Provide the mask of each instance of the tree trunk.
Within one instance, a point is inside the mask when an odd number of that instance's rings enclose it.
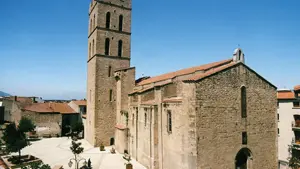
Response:
[[[21,150],[19,150],[19,163],[21,163]]]

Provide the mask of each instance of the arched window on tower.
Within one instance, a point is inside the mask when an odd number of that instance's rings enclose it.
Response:
[[[105,55],[109,55],[110,43],[110,39],[108,38],[106,38],[105,43]]]
[[[91,58],[91,43],[89,43],[89,58]]]
[[[93,22],[91,18],[90,23],[90,34],[92,31],[92,22]]]
[[[122,40],[119,40],[118,45],[118,56],[121,57],[122,56],[122,52],[123,44]]]
[[[119,18],[119,31],[122,31],[123,29],[123,15],[120,15]]]
[[[241,88],[241,112],[242,118],[246,118],[247,116],[247,103],[246,88],[247,87],[243,86]]]
[[[92,57],[94,54],[95,44],[93,39],[92,44]]]
[[[110,27],[110,16],[111,18],[110,12],[107,12],[106,15],[106,28],[109,29]]]
[[[111,77],[111,74],[112,68],[113,67],[109,66],[108,71],[108,77]]]
[[[93,29],[94,29],[96,24],[95,13],[94,16]]]

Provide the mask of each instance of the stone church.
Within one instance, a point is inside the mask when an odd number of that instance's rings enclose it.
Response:
[[[244,52],[240,49],[236,49],[231,57],[225,60],[185,69],[153,77],[144,77],[136,80],[135,73],[135,68],[130,66],[131,52],[131,16],[132,8],[131,0],[92,0],[89,11],[88,56],[87,60],[88,68],[87,91],[87,115],[85,131],[85,137],[93,146],[106,145],[114,145],[120,153],[126,151],[135,159],[149,169],[277,169],[277,111],[276,87],[269,82],[245,64]]]

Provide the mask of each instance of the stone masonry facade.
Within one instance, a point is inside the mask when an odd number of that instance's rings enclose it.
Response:
[[[243,65],[240,65],[225,71],[196,83],[196,118],[197,148],[198,156],[197,160],[198,164],[198,168],[234,168],[234,161],[239,150],[246,147],[251,150],[253,161],[252,168],[274,169],[277,168],[277,125],[276,112],[277,108],[276,103],[276,89],[265,81],[257,74]],[[241,97],[240,88],[246,86],[247,100],[247,117],[241,118],[241,108],[240,103]],[[242,145],[242,132],[247,132],[248,141],[246,145]]]
[[[88,55],[87,104],[87,112],[85,137],[93,146],[106,145],[114,145],[119,153],[127,152],[148,169],[231,169],[235,168],[260,169],[277,169],[277,144],[276,87],[266,80],[245,64],[244,55],[241,49],[236,49],[232,58],[221,61],[177,71],[149,78],[145,77],[141,79],[135,80],[135,68],[130,66],[131,0],[93,0],[90,6],[89,15]]]
[[[88,69],[87,92],[87,115],[86,124],[89,129],[85,134],[86,139],[95,146],[99,146],[100,144],[109,145],[113,142],[115,136],[116,112],[117,107],[116,104],[116,81],[114,75],[114,71],[124,68],[130,68],[130,58],[131,20],[131,1],[101,0],[93,0],[91,3],[89,12],[90,20],[89,18],[88,53]]]

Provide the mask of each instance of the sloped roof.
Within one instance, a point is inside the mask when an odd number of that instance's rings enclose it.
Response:
[[[77,100],[75,101],[71,101],[74,102],[76,105],[81,106],[86,106],[87,102],[86,104],[86,100]]]
[[[187,82],[195,82],[205,78],[208,77],[212,76],[218,73],[234,67],[237,66],[242,65],[248,69],[250,71],[255,74],[261,79],[263,80],[271,86],[276,89],[277,89],[277,87],[267,80],[257,73],[252,69],[246,65],[242,62],[232,62],[227,64],[221,65],[218,67],[213,68],[204,72],[205,73],[196,74],[193,76],[185,80],[182,81]]]
[[[67,103],[35,103],[25,107],[24,110],[26,110],[41,113],[53,113],[70,114],[77,114],[77,112],[72,109]]]
[[[198,71],[205,71],[213,68],[216,67],[223,66],[221,65],[227,64],[232,62],[232,59],[227,59],[229,60],[218,61],[220,62],[215,62],[199,66],[193,67],[188,68],[180,70],[173,72],[168,73],[153,77],[149,78],[138,83],[137,84],[138,86],[148,84],[165,80],[171,79],[177,76],[180,76],[194,73]]]
[[[203,73],[199,74],[197,74],[193,76],[186,80],[187,81],[196,81],[208,76],[212,75],[213,74],[221,71],[225,69],[233,66],[241,62],[231,62],[231,63],[223,65],[220,66],[209,70]]]
[[[277,99],[295,99],[295,95],[293,91],[278,91],[277,94]]]

